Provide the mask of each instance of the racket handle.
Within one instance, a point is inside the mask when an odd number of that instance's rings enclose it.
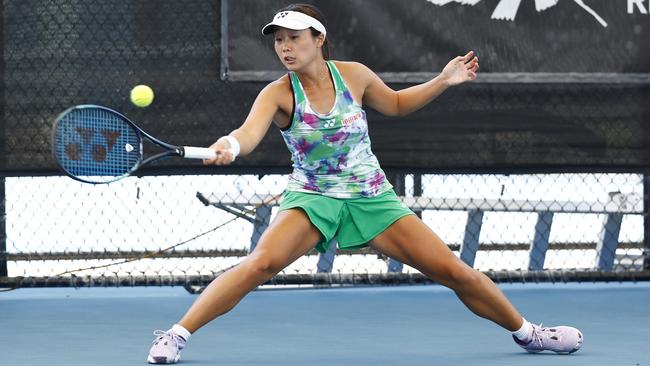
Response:
[[[182,157],[189,159],[214,159],[216,156],[216,152],[209,148],[193,147],[187,146],[182,147],[183,152]]]

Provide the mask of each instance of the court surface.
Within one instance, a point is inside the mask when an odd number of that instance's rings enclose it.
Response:
[[[387,365],[422,366],[455,365],[650,365],[648,346],[650,335],[650,283],[581,284],[528,284],[500,285],[508,297],[530,321],[551,325],[574,324],[584,332],[584,347],[575,354],[564,356],[552,353],[528,354],[513,343],[509,334],[497,326],[470,313],[451,291],[441,286],[374,287],[338,289],[261,290],[251,293],[232,312],[208,325],[193,335],[181,359],[181,365]],[[43,365],[144,365],[154,329],[166,329],[183,314],[196,297],[178,287],[140,288],[26,289],[0,293],[0,365],[22,366]]]

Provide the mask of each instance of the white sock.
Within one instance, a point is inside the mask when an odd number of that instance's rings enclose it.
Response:
[[[528,341],[533,331],[532,323],[528,322],[524,317],[523,322],[523,324],[520,329],[512,333],[516,338],[522,341]]]
[[[186,341],[190,339],[191,334],[187,329],[182,326],[178,324],[174,324],[170,330],[180,336]]]

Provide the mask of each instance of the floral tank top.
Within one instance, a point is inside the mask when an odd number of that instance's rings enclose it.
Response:
[[[293,172],[289,177],[287,190],[314,193],[337,198],[373,197],[392,188],[371,149],[366,114],[360,105],[354,101],[338,70],[332,61],[327,61],[336,92],[335,102],[332,110],[325,114],[318,113],[312,109],[299,79],[293,71],[289,73],[295,104],[290,126],[282,131],[282,135],[292,155]]]

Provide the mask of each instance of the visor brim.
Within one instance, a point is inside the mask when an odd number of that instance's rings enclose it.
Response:
[[[310,28],[310,25],[307,24],[300,21],[289,19],[284,18],[270,23],[266,25],[262,28],[262,34],[267,35],[271,34],[275,31],[276,27],[286,28],[293,30],[302,30]]]

